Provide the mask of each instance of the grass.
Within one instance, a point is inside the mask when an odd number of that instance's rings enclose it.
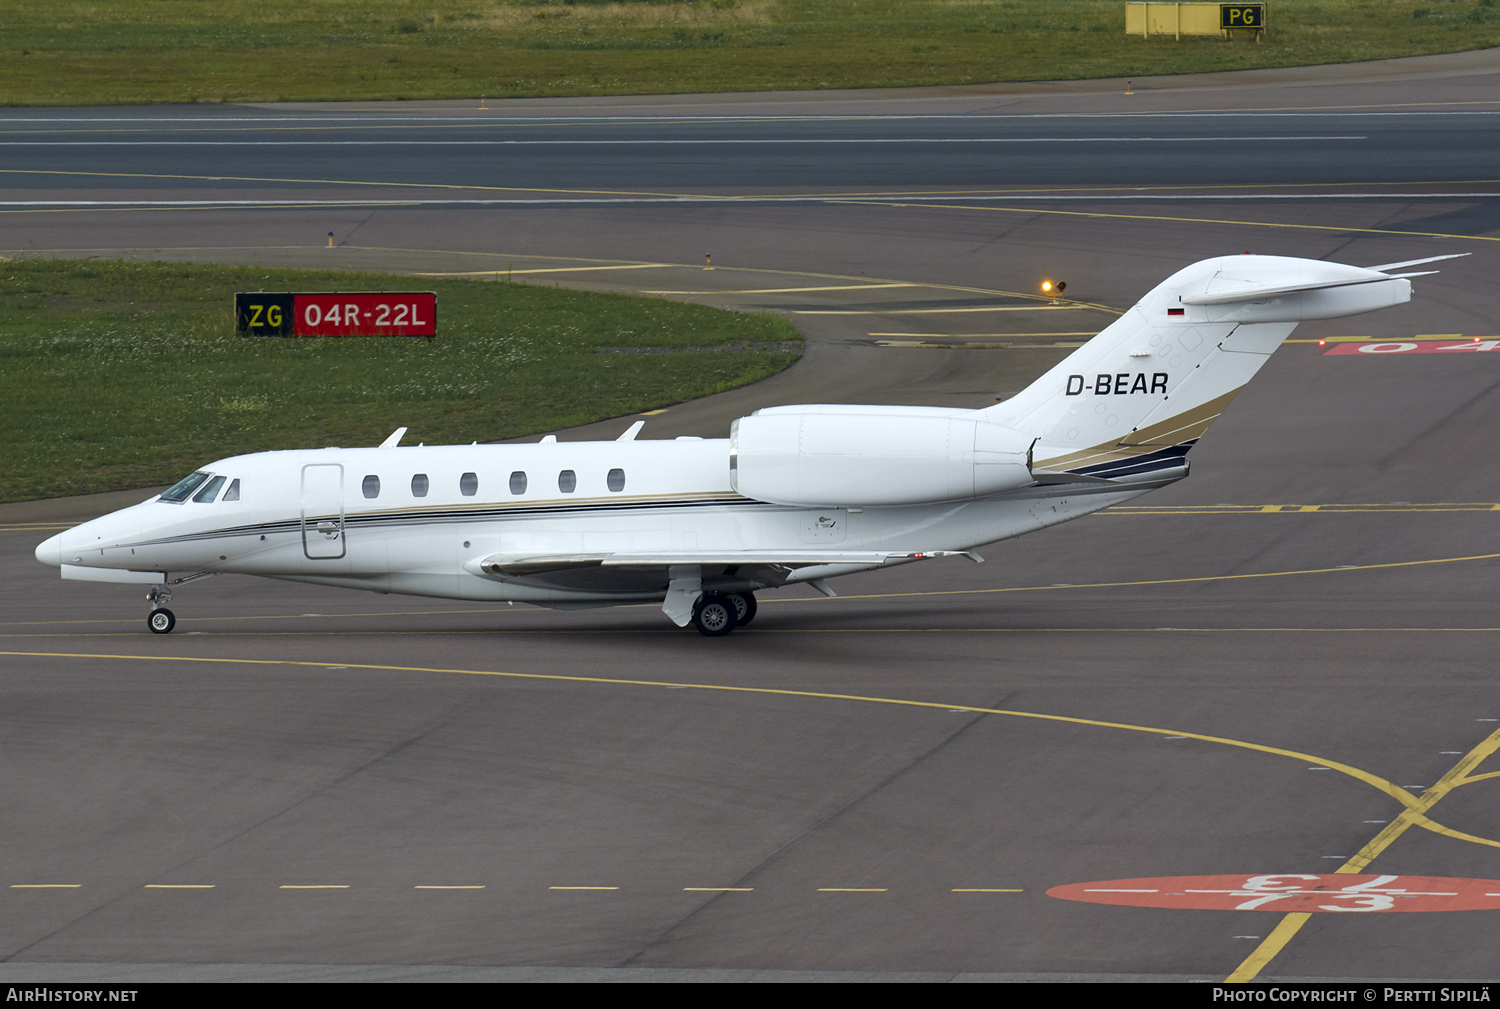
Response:
[[[648,410],[743,385],[776,373],[796,359],[801,338],[787,321],[767,314],[747,315],[665,300],[480,281],[412,282],[382,275],[146,262],[25,258],[0,263],[0,502],[168,484],[213,458],[242,452],[330,445],[376,445],[397,426],[410,426],[407,443],[458,443],[501,439]],[[236,290],[436,290],[440,334],[432,343],[416,338],[240,338],[233,333],[232,296]],[[664,353],[610,353],[644,346]]]
[[[1126,37],[1123,0],[484,0],[238,0],[10,0],[0,11],[0,101],[14,106],[166,102],[464,98],[862,87],[1160,74],[1343,62],[1500,46],[1500,13],[1492,0],[1275,0],[1269,5],[1270,35],[1262,44],[1249,39]]]

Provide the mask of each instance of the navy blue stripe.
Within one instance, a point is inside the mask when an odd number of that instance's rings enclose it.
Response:
[[[1196,439],[1181,444],[1165,447],[1145,455],[1111,461],[1078,468],[1068,471],[1075,474],[1093,476],[1106,479],[1114,477],[1170,468],[1180,467],[1185,456],[1196,443]]]

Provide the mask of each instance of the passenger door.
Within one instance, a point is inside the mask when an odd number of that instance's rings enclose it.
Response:
[[[301,525],[305,556],[310,559],[340,559],[346,555],[343,468],[341,464],[313,464],[303,466],[301,488]]]

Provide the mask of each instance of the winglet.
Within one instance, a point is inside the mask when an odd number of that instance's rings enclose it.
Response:
[[[634,441],[644,426],[645,421],[637,420],[628,429],[619,436],[616,440],[620,442],[625,442]]]
[[[397,429],[378,446],[383,449],[397,447],[403,437],[407,433],[408,428],[404,426]]]

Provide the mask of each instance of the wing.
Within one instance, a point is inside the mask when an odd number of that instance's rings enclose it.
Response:
[[[827,565],[850,565],[869,567],[947,556],[964,556],[977,562],[984,560],[975,551],[862,551],[818,549],[794,550],[663,551],[639,553],[626,552],[532,555],[493,555],[464,565],[470,573],[501,579],[528,578],[555,572],[589,569],[659,569],[665,577],[671,567],[684,566],[725,569],[750,567],[783,569],[789,575],[802,568]],[[804,579],[782,577],[776,583]]]
[[[662,599],[664,612],[681,627],[689,621],[695,603],[704,593],[749,591],[806,581],[828,596],[834,593],[820,581],[824,577],[937,557],[964,556],[978,563],[984,560],[975,551],[870,551],[795,549],[787,550],[673,551],[664,552],[525,555],[493,555],[464,565],[467,571],[487,578],[573,591],[584,606],[589,600]]]

